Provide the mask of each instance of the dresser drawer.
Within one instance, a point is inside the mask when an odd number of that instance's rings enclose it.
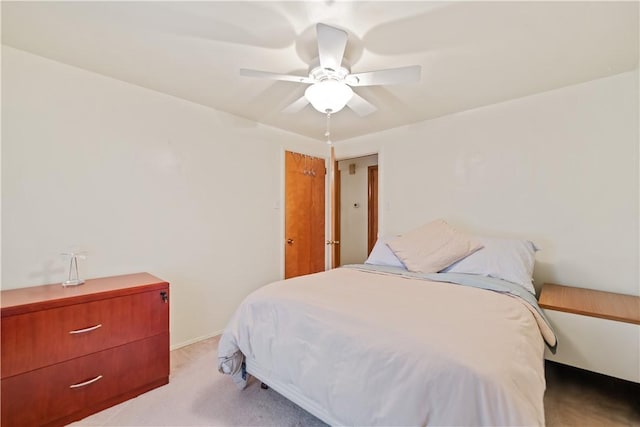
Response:
[[[169,331],[169,305],[161,292],[168,296],[168,285],[165,289],[149,291],[45,310],[3,317],[1,325],[1,366],[2,378],[8,377],[74,358],[92,353]]]
[[[104,407],[110,406],[152,388],[144,386],[166,384],[168,380],[169,368],[168,348],[169,344],[169,333],[164,333],[159,335],[100,352],[4,379],[1,386],[2,426],[24,426],[61,425],[81,418]]]

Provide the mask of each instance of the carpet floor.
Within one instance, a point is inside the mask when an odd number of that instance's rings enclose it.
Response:
[[[218,373],[216,367],[216,355],[219,336],[171,352],[171,374],[169,384],[74,423],[73,427],[96,426],[257,426],[304,427],[327,426],[324,423],[271,389],[266,390],[260,389],[260,382],[252,379],[245,390],[238,390],[229,377]],[[609,426],[640,427],[640,384],[630,383],[548,362],[546,367],[547,387],[544,404],[547,426]]]
[[[302,427],[327,426],[323,422],[272,390],[262,390],[259,382],[252,378],[246,389],[240,390],[232,383],[230,377],[219,373],[217,369],[217,352],[218,336],[171,352],[171,372],[169,384],[146,393],[72,424],[73,427],[88,426],[277,426]]]

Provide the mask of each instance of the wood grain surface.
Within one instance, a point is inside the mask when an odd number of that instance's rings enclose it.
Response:
[[[542,290],[539,302],[541,308],[578,314],[635,324],[640,324],[640,297],[561,285],[545,283]]]

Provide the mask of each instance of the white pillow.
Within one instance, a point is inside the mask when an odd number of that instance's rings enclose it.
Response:
[[[438,219],[387,242],[387,244],[395,254],[411,272],[432,273],[437,272],[481,248],[481,244],[471,236],[456,230],[443,220]]]
[[[387,266],[400,267],[406,270],[406,268],[384,241],[383,239],[378,239],[368,258],[365,262],[365,264]]]
[[[532,281],[532,277],[535,260],[535,253],[538,249],[531,241],[515,239],[476,237],[482,244],[483,248],[465,258],[446,268],[441,272],[475,274],[497,278],[522,285],[530,292],[535,295],[535,291]]]

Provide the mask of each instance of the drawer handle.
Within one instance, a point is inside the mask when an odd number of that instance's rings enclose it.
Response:
[[[74,330],[68,332],[71,334],[79,334],[89,332],[97,329],[103,326],[101,325],[103,324],[97,324],[97,325],[90,327],[82,329]]]
[[[74,384],[69,386],[69,388],[78,388],[86,386],[96,382],[102,378],[104,377],[102,375],[98,375],[98,376],[90,380],[80,383]]]

